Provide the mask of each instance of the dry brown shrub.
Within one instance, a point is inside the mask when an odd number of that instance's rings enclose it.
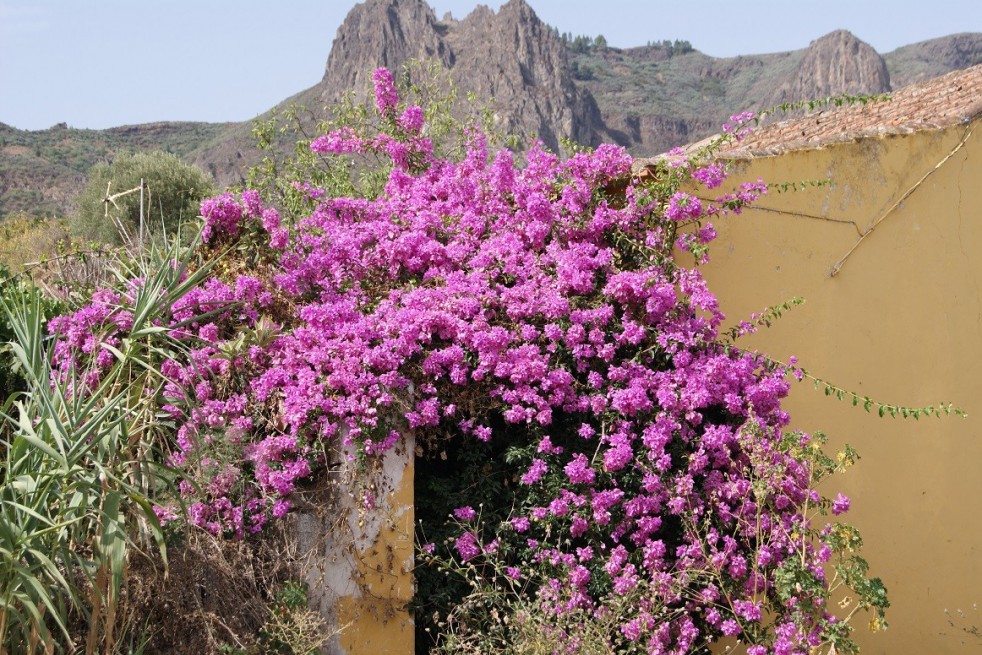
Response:
[[[210,535],[199,530],[188,530],[182,543],[169,547],[166,576],[160,563],[143,558],[133,561],[128,576],[124,601],[127,627],[134,643],[147,642],[142,651],[143,655],[209,655],[223,653],[263,653],[261,638],[272,627],[285,636],[296,623],[308,643],[317,643],[317,632],[324,629],[320,617],[308,611],[298,612],[296,617],[277,614],[276,594],[285,582],[302,578],[297,561],[288,556],[288,536],[285,530],[275,527],[264,532],[261,537],[236,542]]]
[[[64,300],[75,294],[89,292],[97,288],[110,286],[115,279],[111,267],[117,255],[111,248],[95,244],[83,244],[72,240],[63,221],[59,219],[16,216],[0,220],[0,264],[15,274],[22,274],[28,277],[50,297]]]
[[[0,220],[0,263],[6,266],[11,272],[20,273],[30,264],[56,256],[70,241],[66,227],[62,220],[51,218],[40,218],[23,215],[16,215]]]

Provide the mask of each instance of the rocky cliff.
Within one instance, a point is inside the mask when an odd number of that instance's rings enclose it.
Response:
[[[891,90],[889,75],[885,61],[873,48],[846,30],[837,30],[812,42],[806,50],[788,85],[780,87],[774,99],[781,102],[825,97],[843,94],[857,95],[862,94],[881,94]]]
[[[330,104],[341,92],[352,89],[361,92],[368,88],[371,72],[380,65],[396,71],[409,60],[436,61],[449,71],[461,98],[472,93],[491,108],[504,132],[536,135],[552,148],[558,147],[560,138],[571,138],[580,142],[595,143],[600,137],[596,104],[589,92],[575,86],[566,48],[555,33],[540,20],[525,0],[511,0],[496,13],[482,4],[460,21],[447,16],[440,20],[423,0],[370,0],[354,8],[338,31],[328,60],[324,78],[315,89],[321,104]]]

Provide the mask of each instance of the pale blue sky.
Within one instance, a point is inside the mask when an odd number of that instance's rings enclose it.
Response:
[[[250,119],[320,79],[336,31],[355,1],[347,0],[0,0],[0,121],[24,129],[41,129],[63,121],[74,127],[99,128],[161,120],[233,121]],[[846,28],[883,53],[903,45],[953,33],[982,31],[982,9],[978,0],[819,0],[815,2],[796,0],[737,2],[674,0],[527,0],[541,19],[567,33],[605,36],[611,46],[628,47],[665,39],[685,39],[707,55],[728,56],[796,49],[835,29]],[[446,10],[461,18],[479,3],[472,0],[430,0],[440,17]],[[501,1],[484,2],[497,10]]]

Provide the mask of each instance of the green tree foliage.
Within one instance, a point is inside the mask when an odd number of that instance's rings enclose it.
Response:
[[[667,39],[660,41],[648,41],[647,46],[667,50],[670,56],[686,54],[694,51],[692,44],[686,40],[681,40],[677,39],[673,41]]]
[[[584,35],[573,36],[571,33],[564,33],[561,38],[564,44],[574,53],[581,54],[589,52],[594,42],[591,37]]]
[[[197,216],[199,201],[215,192],[213,181],[208,174],[168,153],[158,151],[118,156],[111,164],[99,163],[91,169],[86,187],[79,199],[77,212],[71,221],[72,232],[79,238],[113,244],[120,244],[130,239],[137,239],[140,233],[140,180],[144,179],[144,225],[145,235],[159,233],[162,228],[169,232],[174,231],[181,222]],[[112,201],[107,201],[107,188]],[[116,195],[134,189],[132,193]]]

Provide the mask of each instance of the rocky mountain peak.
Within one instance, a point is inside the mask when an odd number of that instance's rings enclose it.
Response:
[[[524,0],[509,0],[497,13],[485,6],[479,6],[463,19],[455,20],[449,16],[440,21],[424,0],[370,0],[353,8],[337,33],[318,92],[322,102],[327,104],[347,90],[366,91],[372,70],[383,65],[395,71],[408,60],[436,61],[449,71],[463,98],[468,92],[473,93],[492,109],[503,131],[536,135],[553,149],[564,136],[587,143],[595,141],[599,114],[590,92],[576,88],[572,77],[565,47],[549,27],[542,22]]]
[[[322,101],[329,102],[346,90],[364,91],[374,69],[383,65],[395,71],[406,61],[412,59],[436,59],[445,66],[452,66],[452,61],[440,35],[446,30],[437,19],[433,11],[424,0],[369,0],[355,6],[349,13],[338,31],[328,58],[324,77],[321,83]]]
[[[794,100],[818,98],[842,94],[876,94],[888,92],[891,88],[889,75],[885,61],[873,48],[846,30],[836,30],[810,43],[792,79],[787,99]]]

